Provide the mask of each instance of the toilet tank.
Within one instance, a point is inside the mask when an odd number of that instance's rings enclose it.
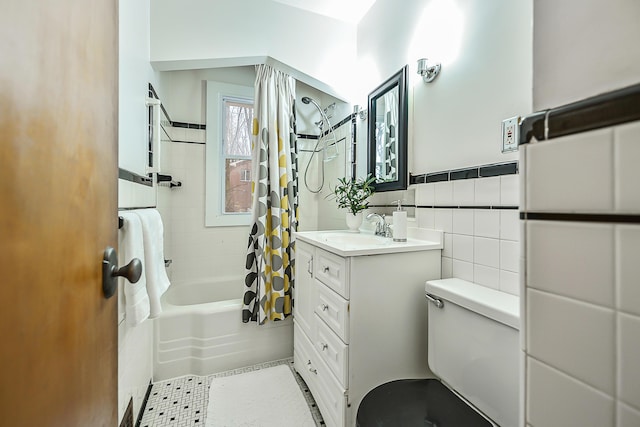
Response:
[[[513,295],[457,279],[427,281],[425,288],[427,296],[442,301],[442,306],[436,302],[428,304],[428,361],[430,369],[446,384],[501,427],[518,426],[519,394],[519,362],[520,358],[519,341],[519,298]]]

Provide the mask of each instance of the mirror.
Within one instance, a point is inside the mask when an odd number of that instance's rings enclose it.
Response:
[[[368,128],[368,172],[376,177],[375,186],[376,192],[403,190],[407,188],[407,93],[406,83],[408,66],[406,66],[395,74],[370,93],[368,99],[368,115],[369,119]]]

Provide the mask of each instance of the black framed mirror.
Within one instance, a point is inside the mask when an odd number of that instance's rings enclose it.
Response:
[[[368,173],[376,177],[375,184],[376,192],[403,190],[407,188],[407,132],[408,125],[407,76],[408,66],[405,66],[369,94],[368,101]]]

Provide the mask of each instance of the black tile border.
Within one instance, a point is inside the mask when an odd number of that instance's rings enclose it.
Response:
[[[147,176],[143,176],[127,170],[125,169],[119,168],[119,179],[123,179],[123,180],[132,182],[138,184],[144,185],[149,187],[153,186],[153,181],[151,177]]]
[[[302,134],[298,134],[295,136],[299,139],[306,139],[315,140],[320,139],[320,136],[318,135]]]
[[[479,168],[475,168],[473,169],[468,169],[452,171],[449,174],[450,180],[452,181],[456,180],[469,179],[478,178],[479,176]]]
[[[160,106],[163,113],[170,125],[170,126],[178,128],[184,128],[202,130],[206,130],[206,124],[201,124],[185,122],[180,122],[171,120],[170,116],[165,108],[164,103],[161,102]],[[156,99],[160,99],[153,85],[149,82],[148,84],[149,96]],[[187,141],[171,141],[174,142],[189,142]]]
[[[468,168],[415,175],[410,174],[409,184],[420,184],[438,182],[450,181],[479,178],[500,176],[514,174],[518,174],[519,170],[518,161],[485,165]]]
[[[640,120],[640,83],[548,110],[536,112],[524,117],[521,121],[519,127],[519,145],[529,144],[533,138],[541,141],[621,124],[633,121]]]
[[[507,205],[503,206],[491,205],[478,206],[468,205],[425,205],[403,204],[402,206],[405,208],[428,209],[445,209],[478,210],[519,210],[519,206],[515,206]],[[397,208],[396,202],[391,204],[369,204],[367,208]]]
[[[553,221],[568,222],[578,222],[601,223],[637,224],[640,224],[640,214],[588,214],[580,213],[532,212],[520,212],[520,220],[527,220]]]
[[[184,128],[202,130],[206,130],[206,125],[204,124],[199,124],[184,122],[178,122],[169,120],[171,126],[173,127],[180,128]]]

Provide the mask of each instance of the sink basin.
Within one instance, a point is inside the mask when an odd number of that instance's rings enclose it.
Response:
[[[330,244],[334,244],[348,246],[376,246],[387,245],[391,243],[393,239],[368,234],[352,233],[345,232],[341,233],[330,233],[322,236],[322,240]]]
[[[387,237],[377,236],[371,233],[357,233],[344,230],[333,230],[331,231],[316,231],[296,232],[297,239],[304,241],[341,256],[358,256],[426,250],[438,249],[442,249],[442,232],[438,231],[433,231],[435,239],[424,240],[413,238],[408,238],[406,242],[394,242],[392,238]]]

